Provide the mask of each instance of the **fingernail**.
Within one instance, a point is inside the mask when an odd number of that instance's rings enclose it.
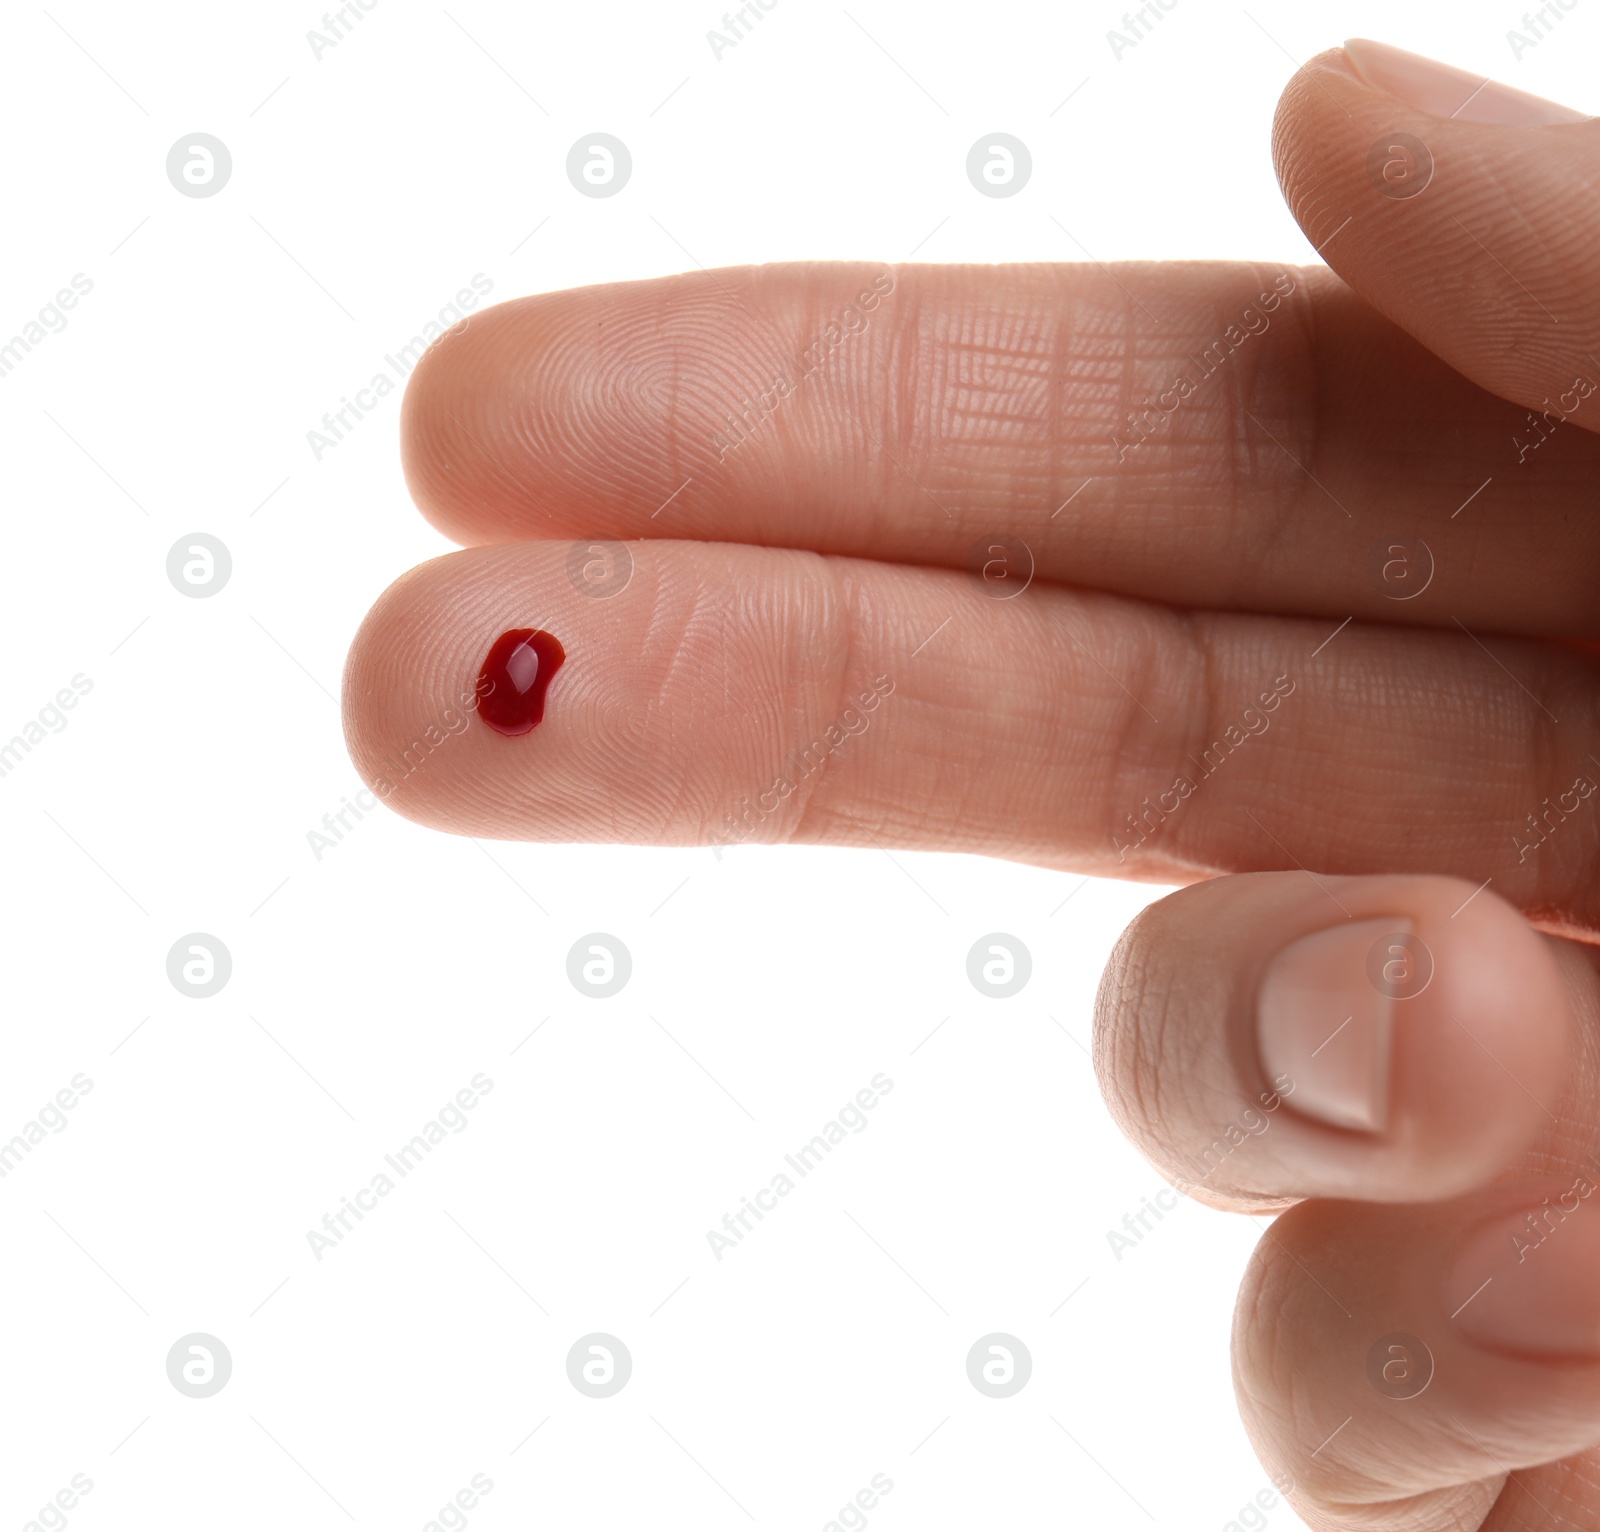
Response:
[[[1257,1004],[1258,1057],[1267,1078],[1289,1077],[1293,1087],[1282,1091],[1286,1102],[1296,1112],[1335,1127],[1379,1133],[1387,1126],[1393,995],[1371,981],[1369,963],[1375,946],[1386,937],[1410,933],[1409,920],[1388,918],[1349,923],[1302,937],[1280,951],[1267,966],[1259,986]]]
[[[1370,86],[1419,111],[1444,119],[1513,126],[1541,126],[1590,120],[1589,115],[1501,83],[1380,42],[1356,38],[1345,42],[1344,51],[1357,73]]]
[[[1472,1233],[1459,1253],[1445,1285],[1444,1304],[1456,1327],[1468,1338],[1490,1349],[1546,1355],[1600,1356],[1600,1217],[1591,1200],[1597,1183],[1582,1174],[1537,1207],[1499,1218]]]

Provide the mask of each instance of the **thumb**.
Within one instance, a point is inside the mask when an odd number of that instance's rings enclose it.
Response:
[[[1363,298],[1461,373],[1501,397],[1600,432],[1600,399],[1584,407],[1600,378],[1600,119],[1381,43],[1357,40],[1312,59],[1289,83],[1275,115],[1273,150],[1280,184],[1296,220],[1327,262]]]

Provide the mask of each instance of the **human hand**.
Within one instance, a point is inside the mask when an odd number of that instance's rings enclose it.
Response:
[[[1600,984],[1585,940],[1600,934],[1596,865],[1595,530],[1586,512],[1600,457],[1593,192],[1600,140],[1586,118],[1365,45],[1314,59],[1285,92],[1273,143],[1290,207],[1334,271],[1220,264],[897,268],[821,264],[728,270],[522,299],[475,316],[426,355],[404,400],[406,474],[425,515],[468,548],[415,569],[381,597],[355,640],[345,678],[346,729],[357,767],[391,807],[455,833],[559,841],[804,841],[968,851],[1192,887],[1153,906],[1125,936],[1102,991],[1099,1068],[1117,1118],[1166,1175],[1218,1207],[1286,1211],[1262,1242],[1240,1301],[1236,1369],[1245,1417],[1264,1459],[1319,1528],[1600,1526],[1592,1446],[1600,1441],[1600,1216],[1595,1212]],[[538,729],[509,739],[472,718],[480,667],[498,634],[527,626],[554,632],[568,653]]]

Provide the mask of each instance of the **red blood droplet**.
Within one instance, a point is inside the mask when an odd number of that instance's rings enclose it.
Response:
[[[552,634],[541,630],[515,629],[503,633],[491,647],[479,674],[480,714],[489,727],[508,737],[528,733],[542,720],[547,689],[565,658],[564,648]]]

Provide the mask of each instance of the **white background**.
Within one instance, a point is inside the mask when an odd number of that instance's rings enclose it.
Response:
[[[1204,256],[1314,261],[1277,195],[1267,146],[1273,103],[1296,63],[1352,34],[1378,36],[1582,106],[1600,6],[1567,14],[1560,41],[1512,58],[1512,4],[1176,4],[1154,35],[1114,58],[1115,5],[777,4],[753,35],[715,59],[712,3],[377,5],[317,60],[312,6],[61,3],[8,15],[3,341],[81,271],[94,289],[0,384],[7,509],[0,740],[18,731],[80,673],[93,689],[0,783],[8,944],[0,1140],[82,1071],[94,1088],[0,1185],[0,1527],[21,1527],[78,1472],[92,1479],[74,1528],[420,1528],[477,1473],[494,1481],[470,1526],[820,1528],[877,1473],[894,1481],[869,1523],[887,1529],[1066,1525],[1219,1529],[1267,1483],[1236,1421],[1227,1361],[1233,1294],[1259,1228],[1185,1204],[1118,1261],[1106,1235],[1162,1184],[1111,1128],[1086,1055],[1097,975],[1119,930],[1155,892],[967,858],[834,850],[475,846],[376,811],[317,861],[306,835],[357,789],[334,702],[347,641],[381,589],[444,544],[409,507],[398,466],[396,393],[318,462],[305,433],[480,271],[502,297],[704,266],[807,256],[954,261]],[[813,1176],[719,1264],[705,1235],[879,1071],[895,1088]],[[494,1087],[428,1161],[319,1263],[305,1237],[479,1071]],[[978,197],[963,175],[968,146],[997,130],[1031,146],[1034,180],[1011,200]],[[612,1000],[586,999],[566,979],[566,952],[589,931],[613,932],[633,953],[633,980]],[[634,179],[611,200],[579,197],[563,171],[570,144],[600,130],[629,144]],[[966,1381],[967,1348],[991,1330],[1022,1337],[1035,1363],[1027,1389],[997,1402]],[[180,197],[163,171],[169,145],[199,130],[228,144],[233,178],[213,199]],[[567,1382],[566,1351],[591,1330],[623,1338],[635,1370],[621,1394],[595,1401]],[[1032,950],[1030,985],[1004,1002],[979,996],[964,973],[969,946],[1001,930]],[[235,1371],[212,1399],[184,1398],[166,1379],[168,1347],[196,1330],[224,1340]],[[194,930],[222,938],[235,966],[214,999],[182,997],[165,976],[168,948]],[[167,549],[200,530],[231,549],[233,577],[215,598],[187,600],[166,579]]]

